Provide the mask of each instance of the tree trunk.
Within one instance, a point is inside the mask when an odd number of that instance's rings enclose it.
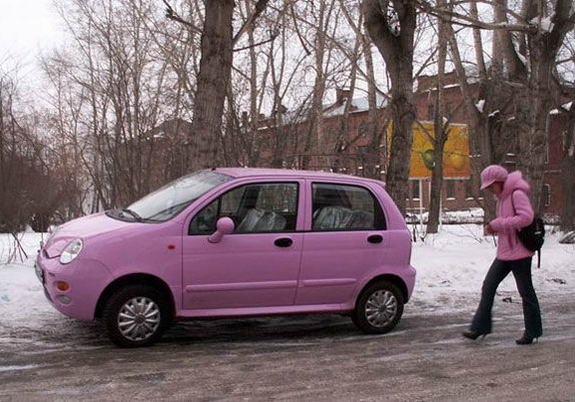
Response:
[[[477,188],[476,199],[479,197],[479,185],[478,178],[482,169],[492,163],[492,151],[487,113],[485,113],[486,104],[489,97],[489,84],[486,80],[480,80],[479,84],[478,96],[474,94],[469,83],[460,53],[453,28],[450,24],[446,24],[446,29],[451,56],[456,70],[461,87],[464,102],[469,120],[470,158],[470,162],[475,188]],[[495,216],[495,203],[493,198],[488,194],[480,204],[484,210],[484,222],[487,223]],[[479,101],[483,101],[483,110],[480,112],[477,105]]]
[[[479,76],[481,80],[487,80],[487,70],[485,65],[484,54],[484,49],[481,34],[481,30],[475,27],[473,30],[474,46],[475,56],[477,64]],[[471,17],[475,19],[479,19],[479,15],[476,0],[472,0],[470,3],[470,13]]]
[[[221,135],[222,119],[225,99],[230,78],[233,58],[232,53],[232,17],[235,4],[233,0],[205,1],[205,21],[201,41],[201,47],[202,53],[194,103],[194,112],[190,136],[191,149],[189,153],[188,170],[212,167],[217,164],[219,139]]]
[[[361,5],[365,20],[365,26],[372,40],[384,58],[391,82],[391,100],[390,105],[392,121],[392,134],[390,156],[387,172],[387,190],[396,203],[401,212],[405,215],[412,141],[412,128],[416,113],[413,101],[413,63],[414,37],[417,15],[414,5],[411,1],[401,0],[393,2],[393,10],[382,10],[379,0],[364,0]]]
[[[512,32],[505,32],[506,43],[512,43],[505,48],[506,64],[510,73],[510,78],[521,82],[524,86],[519,90],[519,95],[514,97],[519,127],[518,140],[519,145],[518,160],[518,168],[524,172],[531,183],[531,199],[536,213],[543,213],[543,207],[541,197],[543,191],[544,169],[547,141],[547,125],[549,109],[553,103],[554,75],[556,57],[568,31],[572,29],[575,24],[575,19],[572,15],[573,0],[559,0],[549,4],[532,0],[524,0],[522,10],[524,17],[528,22],[538,18],[540,26],[537,31],[528,33],[527,44],[529,52],[529,75],[526,69],[516,68],[519,58],[512,42]],[[551,27],[543,27],[543,21],[546,15],[551,16]],[[548,11],[547,7],[553,8]]]
[[[364,56],[368,78],[367,83],[368,101],[369,113],[368,111],[369,143],[369,150],[372,163],[368,163],[364,170],[364,176],[380,180],[382,176],[382,171],[385,171],[387,164],[387,131],[383,113],[377,108],[380,107],[377,97],[377,91],[372,53],[367,38],[362,33],[362,44],[364,51]]]
[[[444,88],[444,78],[447,48],[447,39],[445,27],[445,22],[440,19],[438,21],[438,57],[437,94],[435,107],[434,126],[434,163],[432,172],[429,211],[427,227],[427,233],[437,233],[441,211],[441,202],[443,179],[443,159],[444,147],[447,140],[448,132],[447,126],[444,122],[445,115]],[[445,0],[438,0],[438,6],[445,6]]]
[[[561,220],[561,230],[565,232],[575,230],[575,149],[575,110],[572,106],[569,116],[569,121],[565,139],[564,155],[561,166],[562,176],[562,186],[563,194]]]
[[[329,166],[324,156],[320,155],[325,149],[326,140],[323,125],[324,127],[323,101],[326,88],[326,78],[325,63],[329,64],[329,60],[331,57],[331,50],[327,42],[328,31],[334,8],[335,3],[323,2],[319,2],[317,26],[314,39],[315,73],[315,77],[309,121],[309,126],[304,143],[304,153],[301,168],[306,169],[312,168],[317,169],[325,168]],[[312,154],[316,154],[315,158]]]

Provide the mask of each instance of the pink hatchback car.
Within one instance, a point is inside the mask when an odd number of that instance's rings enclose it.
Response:
[[[37,258],[36,269],[48,299],[60,312],[80,320],[102,319],[112,341],[123,347],[145,346],[156,341],[173,320],[204,317],[221,317],[305,313],[349,313],[357,326],[366,333],[384,333],[393,329],[399,321],[414,287],[415,271],[410,265],[411,247],[410,234],[399,211],[379,181],[329,173],[266,169],[225,168],[199,172],[180,178],[123,209],[118,209],[77,219],[60,226],[43,247]]]

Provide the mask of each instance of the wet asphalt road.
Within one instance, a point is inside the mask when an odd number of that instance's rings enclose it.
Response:
[[[301,400],[469,401],[575,401],[575,298],[567,295],[553,300],[542,300],[543,318],[546,333],[539,343],[531,346],[515,346],[514,339],[522,334],[521,304],[496,301],[494,333],[483,340],[474,342],[461,338],[459,334],[467,326],[474,304],[455,312],[437,312],[428,307],[408,303],[403,320],[392,333],[381,336],[361,335],[347,317],[335,315],[189,322],[176,325],[168,331],[160,343],[148,348],[131,350],[119,349],[109,344],[96,323],[82,323],[62,317],[56,324],[41,330],[0,329],[0,401],[71,400],[268,400],[272,399]]]

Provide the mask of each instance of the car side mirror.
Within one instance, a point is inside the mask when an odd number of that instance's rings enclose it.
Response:
[[[216,243],[220,242],[224,235],[224,234],[228,234],[233,233],[234,229],[235,229],[235,225],[232,219],[228,217],[222,217],[217,220],[216,226],[216,231],[212,235],[207,238],[210,243]]]

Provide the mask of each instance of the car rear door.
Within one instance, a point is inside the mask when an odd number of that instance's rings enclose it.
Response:
[[[359,281],[370,271],[377,271],[385,262],[386,256],[390,251],[385,217],[380,202],[369,188],[355,183],[328,182],[316,180],[307,182],[309,199],[306,226],[300,278],[296,300],[296,305],[336,304],[350,302]]]

